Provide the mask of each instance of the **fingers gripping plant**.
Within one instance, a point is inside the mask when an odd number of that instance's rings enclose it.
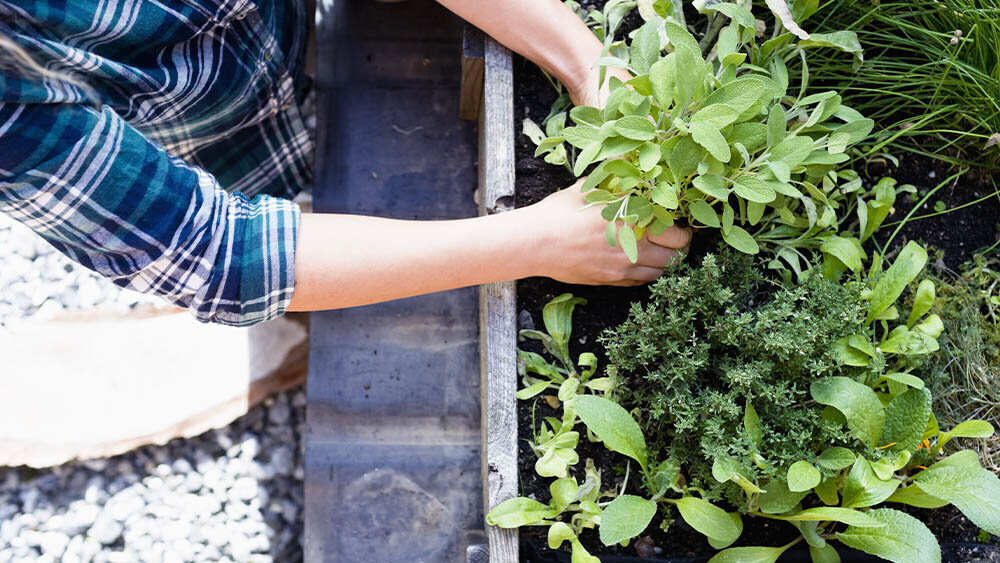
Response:
[[[742,252],[756,254],[763,239],[815,247],[836,230],[843,185],[856,179],[852,171],[839,171],[836,166],[848,160],[847,150],[868,135],[874,123],[841,103],[841,97],[832,91],[806,96],[807,72],[803,71],[798,93],[791,93],[786,63],[804,48],[827,46],[856,51],[850,37],[833,34],[795,41],[790,31],[757,45],[758,22],[743,3],[706,2],[704,9],[713,16],[717,35],[714,43],[702,46],[680,23],[655,15],[636,32],[630,44],[605,40],[607,54],[597,61],[598,66],[625,68],[636,76],[625,83],[611,76],[609,94],[603,108],[575,107],[568,114],[574,125],[566,126],[566,113],[555,114],[546,124],[546,139],[536,127],[533,132],[538,144],[536,155],[548,154],[551,162],[572,161],[573,172],[579,176],[596,163],[582,187],[590,204],[603,206],[609,244],[620,246],[633,262],[636,257],[636,242],[647,230],[656,234],[682,219],[696,226],[719,228],[726,242]]]

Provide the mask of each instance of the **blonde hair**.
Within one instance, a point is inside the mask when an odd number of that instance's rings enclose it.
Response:
[[[0,66],[15,69],[30,77],[58,82],[79,88],[90,102],[94,102],[97,98],[96,92],[85,82],[70,73],[53,70],[41,65],[25,49],[6,34],[0,33]]]

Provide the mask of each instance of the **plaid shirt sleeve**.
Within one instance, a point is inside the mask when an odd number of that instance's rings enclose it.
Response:
[[[68,104],[6,104],[0,104],[0,210],[29,226],[65,255],[124,287],[161,296],[192,311],[199,320],[243,327],[276,317],[286,310],[293,294],[296,233],[300,214],[296,203],[262,194],[253,198],[223,190],[212,176],[174,157],[135,130],[111,110]]]

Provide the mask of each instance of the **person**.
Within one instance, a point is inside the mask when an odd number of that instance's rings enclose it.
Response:
[[[304,0],[185,0],[178,2],[143,0],[0,0],[0,50],[3,62],[0,107],[0,210],[29,226],[65,255],[124,287],[155,294],[192,311],[200,321],[249,326],[285,313],[355,306],[494,281],[539,276],[580,284],[635,285],[655,280],[692,235],[678,226],[640,241],[636,264],[605,242],[605,223],[596,208],[585,208],[579,187],[568,187],[531,206],[491,216],[445,221],[407,221],[363,216],[303,213],[289,198],[311,182],[310,143],[298,109],[309,83],[302,70],[308,28]],[[551,73],[567,87],[575,104],[600,105],[602,90],[594,63],[602,46],[575,14],[558,0],[440,0],[444,6]],[[359,234],[364,233],[365,245],[341,245]]]

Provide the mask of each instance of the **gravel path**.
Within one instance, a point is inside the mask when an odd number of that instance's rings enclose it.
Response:
[[[302,560],[303,498],[302,466],[305,394],[300,388],[269,399],[227,427],[187,440],[176,439],[163,446],[149,446],[112,458],[78,462],[43,470],[0,467],[0,563],[24,561],[63,562],[136,562],[232,561],[241,563],[290,562]]]

